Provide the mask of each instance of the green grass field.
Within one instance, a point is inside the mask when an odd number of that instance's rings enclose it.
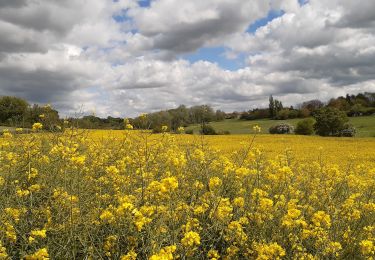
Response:
[[[248,134],[252,132],[252,126],[259,125],[262,129],[261,133],[266,134],[271,126],[282,122],[290,124],[296,126],[297,122],[303,119],[279,120],[271,120],[267,119],[246,121],[237,119],[229,119],[219,122],[215,122],[209,123],[214,127],[216,131],[228,131],[232,134]],[[363,117],[355,117],[349,118],[349,122],[354,125],[357,130],[357,137],[375,137],[375,116],[365,116]],[[192,129],[196,133],[198,133],[200,126],[198,125],[192,125],[186,128],[188,130]]]

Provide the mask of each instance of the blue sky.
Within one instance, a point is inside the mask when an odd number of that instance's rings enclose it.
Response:
[[[208,61],[216,64],[223,69],[233,71],[237,70],[244,67],[244,61],[245,55],[239,53],[236,58],[232,58],[230,59],[226,57],[226,51],[228,51],[225,47],[219,46],[212,47],[203,47],[197,50],[192,53],[182,54],[177,57],[183,59],[190,61],[188,62],[193,63],[200,61]],[[262,27],[274,19],[282,16],[285,12],[281,10],[270,10],[266,16],[261,18],[257,20],[253,23],[249,25],[246,31],[247,33],[254,34],[258,28]],[[113,16],[113,19],[118,22],[121,23],[128,21],[129,19],[124,11],[124,13],[120,15]],[[139,6],[146,8],[150,7],[150,0],[139,0],[138,2]],[[301,5],[306,3],[308,0],[298,0]],[[137,30],[132,30],[133,33],[137,33]]]
[[[234,71],[244,67],[244,55],[240,54],[234,59],[230,59],[226,58],[225,51],[226,53],[227,49],[223,47],[205,47],[200,49],[193,53],[182,55],[180,57],[187,60],[192,63],[202,60],[207,61],[218,64],[222,69]],[[274,19],[283,15],[284,13],[282,10],[278,11],[272,10],[268,12],[267,16],[257,20],[253,23],[249,25],[248,29],[245,31],[248,33],[254,34],[258,28],[262,27]]]
[[[139,1],[138,2],[141,7],[146,7],[150,6],[150,0],[141,0]]]
[[[184,59],[189,61],[190,63],[194,63],[198,61],[208,61],[216,64],[223,69],[233,71],[237,70],[244,67],[244,61],[245,55],[240,53],[234,58],[230,58],[230,59],[226,57],[226,51],[228,51],[225,47],[219,46],[215,46],[211,47],[203,47],[191,53],[183,54],[179,55],[178,58]],[[249,25],[246,31],[246,33],[254,34],[258,28],[262,27],[266,25],[271,21],[281,16],[285,13],[283,10],[270,10],[266,16],[259,19]],[[129,20],[125,12],[122,14],[113,16],[113,19],[118,22],[121,23],[128,21]],[[140,7],[146,8],[150,7],[150,0],[139,0],[138,3]],[[298,0],[299,4],[302,5],[306,4],[309,0]],[[132,30],[132,33],[137,33],[137,30]]]
[[[97,111],[99,115],[132,116],[140,113],[172,108],[182,104],[187,106],[205,104],[227,111],[241,111],[254,107],[267,106],[269,94],[273,95],[287,105],[294,105],[310,99],[327,100],[333,96],[375,91],[375,50],[374,17],[375,1],[301,0],[150,0],[104,0],[92,0],[88,1],[64,0],[64,6],[56,1],[35,0],[27,1],[27,5],[16,5],[14,0],[2,0],[0,7],[0,45],[0,95],[14,95],[22,97],[32,103],[51,103],[65,115],[79,111],[82,104],[87,111]],[[272,26],[257,35],[256,30],[271,22]],[[276,17],[285,16],[276,23]],[[58,17],[70,17],[67,21]],[[284,11],[277,11],[271,8],[278,8]]]

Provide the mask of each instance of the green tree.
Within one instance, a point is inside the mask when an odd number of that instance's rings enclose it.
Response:
[[[25,114],[25,127],[31,127],[33,123],[37,122],[41,122],[43,124],[44,128],[44,129],[51,130],[55,129],[56,127],[61,125],[61,124],[59,116],[58,111],[53,108],[49,105],[41,106],[34,104],[33,106],[28,108],[27,112]]]
[[[16,124],[21,123],[26,112],[29,106],[29,104],[23,99],[16,97],[6,96],[4,96],[0,98],[0,122],[3,123],[12,124]]]
[[[323,136],[340,136],[341,131],[345,129],[345,126],[348,121],[348,118],[345,112],[339,110],[339,109],[332,107],[326,107],[318,110],[314,113],[313,117],[315,118],[316,122],[314,125],[314,128],[317,134]]]
[[[310,118],[308,118],[303,120],[302,120],[298,122],[296,127],[295,129],[295,133],[301,135],[312,135],[314,132],[314,120]]]
[[[270,118],[272,118],[276,115],[275,110],[275,105],[274,100],[272,95],[270,95],[269,100],[269,114]]]
[[[277,115],[279,111],[281,111],[283,108],[282,102],[276,99],[274,99],[272,95],[270,95],[269,100],[269,112],[270,118],[276,118]]]

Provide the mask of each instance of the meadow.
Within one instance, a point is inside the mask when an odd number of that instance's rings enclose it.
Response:
[[[223,121],[209,123],[218,131],[228,131],[232,134],[251,134],[251,128],[249,128],[249,125],[260,125],[262,134],[267,134],[270,127],[279,123],[286,123],[291,125],[295,127],[300,120],[303,120],[298,118],[299,119],[277,120],[264,119],[258,120],[250,120],[250,121],[235,119],[227,119]],[[356,128],[357,132],[356,137],[375,137],[375,116],[363,116],[359,117],[350,117],[348,122]],[[186,128],[188,130],[192,130],[196,133],[199,133],[200,125],[192,125]]]
[[[0,259],[229,259],[373,259],[375,255],[375,188],[375,140],[371,138],[323,138],[315,136],[275,135],[259,135],[259,128],[251,129],[248,123],[249,135],[211,136],[160,134],[127,130],[123,131],[86,131],[68,128],[64,132],[49,134],[40,132],[38,124],[32,133],[19,135],[5,132],[0,142]]]

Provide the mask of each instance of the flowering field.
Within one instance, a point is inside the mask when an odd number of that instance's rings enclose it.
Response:
[[[373,259],[375,251],[375,139],[357,139],[258,135],[201,137],[165,134],[155,135],[133,131],[118,132],[67,130],[63,133],[48,134],[36,132],[28,135],[4,134],[0,141],[0,259],[214,259],[320,259],[324,258],[361,259]]]

